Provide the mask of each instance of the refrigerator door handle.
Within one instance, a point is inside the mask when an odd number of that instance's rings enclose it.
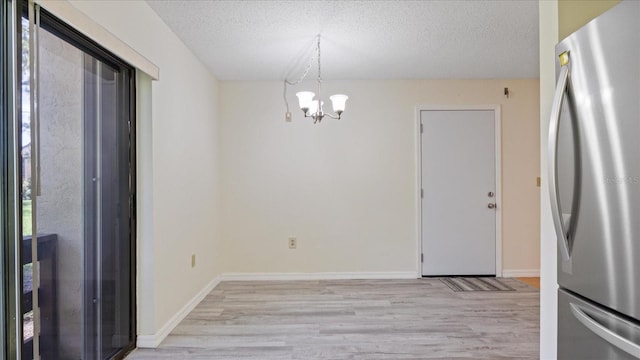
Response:
[[[547,150],[549,168],[548,175],[548,185],[551,209],[554,226],[562,257],[564,261],[570,260],[570,256],[568,242],[563,220],[560,213],[557,182],[557,156],[558,134],[561,108],[564,98],[565,90],[567,89],[569,74],[568,57],[568,53],[563,53],[560,58],[564,55],[568,58],[562,66],[555,93],[551,113],[549,131],[548,152]]]
[[[570,302],[570,308],[572,313],[576,318],[579,321],[592,332],[615,347],[622,350],[640,360],[640,345],[637,344],[617,334],[604,326],[595,320],[581,309],[580,306]],[[640,332],[640,328],[635,327],[639,333]],[[626,321],[624,325],[630,325]],[[611,318],[615,319],[617,318],[613,317]]]

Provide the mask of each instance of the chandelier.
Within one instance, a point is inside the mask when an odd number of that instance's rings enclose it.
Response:
[[[318,69],[316,83],[317,81],[317,99],[315,93],[311,91],[302,91],[296,93],[299,103],[300,109],[303,111],[305,118],[309,117],[313,119],[313,123],[319,123],[326,116],[335,119],[341,119],[341,116],[345,109],[346,103],[348,96],[343,94],[337,94],[329,97],[332,103],[332,107],[335,114],[325,113],[323,109],[324,103],[321,98],[321,85],[322,81],[321,72],[321,66],[320,35],[317,35],[317,41],[316,52]],[[306,76],[313,62],[313,56],[311,62],[300,79],[295,82],[291,82],[285,79],[285,103],[286,101],[286,85],[296,85],[302,81]],[[290,121],[290,116],[287,103],[287,120]]]

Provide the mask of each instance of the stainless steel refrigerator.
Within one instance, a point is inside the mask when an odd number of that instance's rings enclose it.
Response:
[[[560,42],[556,47],[556,64],[557,84],[549,129],[549,184],[552,212],[558,244],[558,359],[640,359],[640,1],[623,1]]]

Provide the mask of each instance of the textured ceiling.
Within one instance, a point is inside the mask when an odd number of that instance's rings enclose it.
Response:
[[[322,75],[326,79],[432,79],[455,78],[538,78],[538,0],[392,1],[243,1],[146,0],[150,5],[219,80],[277,80],[298,78],[308,64],[314,48],[317,34],[321,34]],[[315,64],[310,73],[312,77],[316,76]]]

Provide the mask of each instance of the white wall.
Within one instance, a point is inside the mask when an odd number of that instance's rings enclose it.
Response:
[[[539,1],[540,81],[540,131],[541,135],[540,142],[541,174],[543,180],[541,194],[541,236],[540,240],[541,254],[541,281],[540,304],[541,308],[540,323],[540,359],[556,359],[557,313],[557,266],[555,232],[553,228],[548,192],[546,150],[549,119],[555,86],[555,45],[558,41],[558,5],[556,0]]]
[[[160,79],[149,86],[148,77],[139,90],[151,92],[152,107],[144,108],[149,103],[142,103],[142,117],[138,125],[143,132],[139,134],[139,161],[153,162],[139,164],[139,190],[146,196],[140,203],[138,225],[142,235],[139,239],[139,260],[138,287],[154,293],[145,293],[138,301],[139,335],[154,335],[220,272],[217,248],[219,233],[219,166],[217,104],[218,85],[216,80],[144,1],[72,1],[73,5],[158,66],[160,70]],[[197,266],[191,269],[191,254],[197,254]],[[143,93],[142,101],[150,94]],[[151,188],[140,189],[143,185]]]
[[[294,93],[313,86],[299,86],[290,90],[289,98],[294,114],[294,123],[285,123],[281,82],[220,82],[223,210],[223,266],[226,272],[416,272],[416,154],[415,112],[418,105],[481,104],[498,104],[502,105],[503,185],[503,268],[511,272],[539,270],[539,189],[536,184],[539,168],[539,88],[537,79],[521,80],[349,81],[325,81],[324,94],[341,92],[350,95],[343,120],[327,119],[315,126],[298,111]],[[287,239],[290,235],[298,238],[298,250],[288,250]],[[504,87],[509,87],[512,95],[508,100],[503,94]]]

